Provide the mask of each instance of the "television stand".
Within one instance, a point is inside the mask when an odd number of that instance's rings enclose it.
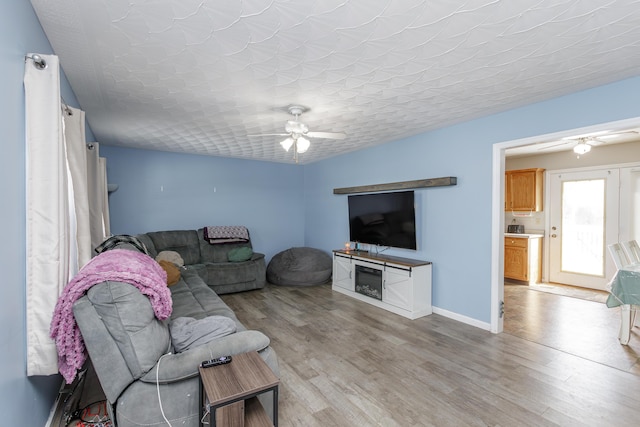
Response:
[[[333,250],[333,290],[378,307],[411,319],[416,319],[432,313],[431,296],[431,284],[432,266],[431,262],[351,250]]]

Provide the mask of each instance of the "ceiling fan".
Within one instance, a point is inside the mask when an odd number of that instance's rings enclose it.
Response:
[[[300,116],[309,110],[309,108],[301,105],[291,105],[285,108],[288,113],[294,116],[294,120],[287,121],[285,125],[285,133],[250,135],[250,137],[263,136],[284,136],[288,137],[279,143],[288,152],[293,146],[294,152],[294,160],[298,163],[298,154],[302,154],[308,150],[310,146],[309,138],[335,139],[340,140],[346,137],[345,132],[310,132],[307,125],[299,121]]]
[[[573,151],[577,154],[584,154],[590,151],[593,143],[597,141],[597,139],[589,137],[580,137],[578,138],[573,137],[569,138],[564,138],[560,141],[557,141],[553,143],[543,143],[541,147],[537,151],[544,151],[552,149],[556,147],[564,146],[569,145],[573,145]]]
[[[544,143],[537,151],[545,151],[560,146],[571,145],[573,146],[572,150],[579,156],[588,153],[594,145],[606,144],[609,139],[613,139],[621,137],[635,137],[639,133],[633,129],[628,131],[616,132],[612,133],[606,131],[563,138],[559,141],[548,143]]]

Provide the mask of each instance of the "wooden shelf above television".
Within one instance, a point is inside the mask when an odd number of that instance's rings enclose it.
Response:
[[[393,183],[377,184],[353,187],[335,188],[333,191],[334,194],[349,194],[371,192],[397,190],[404,190],[418,188],[422,188],[446,186],[450,186],[457,185],[457,177],[439,177],[441,178],[424,179],[418,180],[397,182]]]

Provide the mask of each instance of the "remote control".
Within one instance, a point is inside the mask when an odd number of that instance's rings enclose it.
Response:
[[[214,366],[216,366],[224,364],[229,363],[233,360],[231,356],[222,356],[222,357],[215,359],[207,360],[202,362],[201,365],[202,368],[206,368]]]

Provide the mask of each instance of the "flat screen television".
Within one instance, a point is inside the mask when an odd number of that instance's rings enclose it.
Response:
[[[349,218],[350,241],[368,244],[416,250],[416,231],[415,222],[414,191],[401,191],[399,192],[376,193],[348,196]]]

